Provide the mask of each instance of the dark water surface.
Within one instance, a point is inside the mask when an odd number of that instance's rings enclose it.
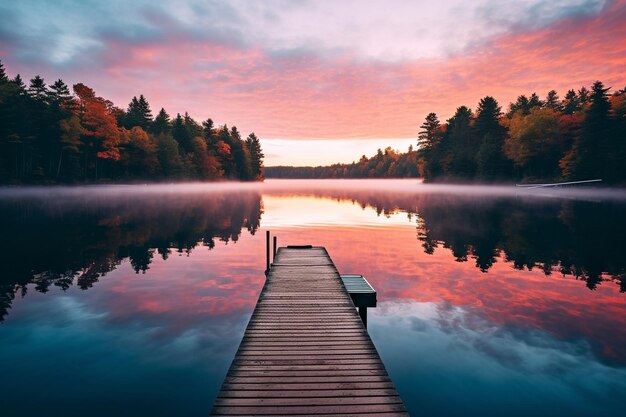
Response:
[[[4,416],[206,416],[242,336],[264,280],[264,231],[270,228],[282,244],[325,245],[341,273],[363,273],[379,292],[379,307],[370,311],[369,332],[412,415],[445,416],[619,416],[626,406],[626,194],[622,191],[573,190],[529,191],[491,187],[426,186],[413,181],[274,181],[259,185],[230,184],[0,189],[0,414]]]

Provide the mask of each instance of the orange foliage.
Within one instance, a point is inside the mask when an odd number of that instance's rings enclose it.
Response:
[[[118,129],[116,119],[107,107],[105,100],[96,96],[94,90],[82,84],[76,84],[73,88],[79,99],[81,122],[84,129],[84,134],[92,139],[91,145],[95,147],[97,157],[103,159],[119,160],[120,156],[119,143],[120,145],[120,132]]]

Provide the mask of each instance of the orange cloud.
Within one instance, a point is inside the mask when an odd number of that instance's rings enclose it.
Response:
[[[102,36],[103,53],[80,60],[82,68],[67,67],[73,82],[83,82],[124,108],[133,95],[143,93],[149,99],[155,113],[162,106],[172,113],[188,111],[197,119],[213,118],[218,123],[236,124],[244,133],[254,131],[262,138],[310,139],[329,138],[391,138],[416,137],[421,122],[427,113],[434,111],[443,119],[450,117],[458,105],[475,106],[484,95],[494,95],[504,107],[518,95],[535,91],[542,95],[554,88],[564,95],[567,89],[588,85],[598,79],[619,89],[625,84],[626,52],[626,3],[621,0],[610,3],[598,14],[568,17],[536,30],[522,30],[497,37],[450,57],[386,62],[360,58],[349,54],[318,54],[309,50],[273,52],[247,44],[198,38],[165,21],[166,30],[161,37],[129,39],[110,34]],[[25,64],[14,66],[6,62],[10,70],[33,71]],[[48,67],[43,74],[48,79],[68,74],[58,74]]]
[[[164,105],[171,113],[187,110],[197,118],[211,117],[221,123],[235,123],[246,132],[253,130],[263,138],[344,138],[415,137],[422,118],[430,111],[435,111],[443,118],[450,117],[457,105],[474,106],[483,95],[494,95],[504,107],[518,95],[535,91],[542,95],[554,88],[564,94],[567,89],[588,85],[596,79],[617,87],[626,82],[623,75],[626,68],[626,10],[625,2],[615,2],[598,16],[568,18],[541,30],[508,34],[459,55],[444,59],[426,59],[412,62],[388,63],[361,60],[351,57],[321,57],[305,52],[271,54],[255,49],[207,43],[174,37],[163,42],[132,45],[111,38],[103,58],[107,79],[94,75],[92,82],[99,91],[113,90],[115,102],[123,105],[129,98],[129,92],[146,94],[156,109]]]

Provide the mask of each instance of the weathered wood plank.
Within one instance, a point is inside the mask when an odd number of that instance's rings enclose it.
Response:
[[[236,377],[227,376],[224,383],[233,384],[274,384],[278,383],[282,384],[301,383],[305,383],[309,384],[314,383],[342,383],[347,379],[354,383],[355,382],[370,382],[374,383],[381,382],[390,382],[390,377],[383,375],[351,376],[349,379],[344,376],[329,376],[325,377],[313,376],[308,376],[296,375],[298,376],[287,377],[283,376],[276,378],[277,377],[234,376]]]
[[[399,396],[365,396],[335,397],[321,397],[311,398],[307,400],[308,405],[361,405],[368,404],[390,403],[401,404],[402,402]],[[227,406],[246,405],[255,406],[259,404],[266,406],[277,405],[292,406],[301,404],[302,398],[263,398],[259,399],[253,398],[238,399],[228,398],[218,398],[215,403],[216,406]]]
[[[378,369],[385,370],[382,364],[348,364],[324,365],[314,364],[304,365],[300,364],[296,365],[286,365],[241,365],[237,367],[237,372],[258,371],[288,371],[294,373],[298,371],[315,371],[319,370],[326,371],[339,371],[346,370],[344,371],[359,370],[374,370]]]
[[[394,396],[398,393],[393,389],[363,389],[357,390],[352,389],[348,390],[335,390],[331,392],[327,390],[311,390],[301,391],[293,390],[285,391],[241,390],[236,390],[232,391],[224,390],[218,394],[218,398],[252,398],[256,399],[273,398],[296,398],[300,399],[307,398],[315,398],[332,396],[336,398],[348,397],[387,396]]]
[[[215,402],[212,415],[273,415],[277,416],[306,415],[367,415],[404,416],[408,415],[348,294],[332,261],[324,248],[299,249],[281,248],[278,252],[247,328],[243,339]]]
[[[303,370],[295,371],[291,369],[289,370],[269,370],[251,371],[239,369],[232,373],[231,377],[291,377],[296,376],[301,377],[313,376],[317,377],[328,376],[338,377],[353,376],[359,376],[378,375],[382,376],[387,375],[385,368],[379,368],[375,369],[369,369],[357,370],[353,369],[335,370],[330,370],[326,369],[320,370]]]
[[[225,383],[221,386],[223,390],[273,390],[277,391],[292,390],[335,390],[370,389],[376,388],[379,389],[390,389],[395,388],[391,382],[345,382],[323,383],[276,383],[260,383],[256,384],[236,383]]]
[[[278,359],[267,358],[257,359],[248,357],[244,358],[235,357],[233,364],[242,365],[258,365],[262,366],[273,365],[280,365],[284,366],[291,365],[351,365],[380,364],[382,363],[378,357],[340,359],[331,357],[327,357],[323,359],[315,358],[317,359],[304,359],[298,360],[291,358],[283,358],[282,360]]]
[[[337,414],[333,413],[329,414],[323,414],[324,417],[353,417],[372,416],[395,417],[405,417],[409,415],[407,412],[376,412],[368,413],[362,412],[358,414],[346,413]],[[254,417],[258,416],[258,414],[235,414],[239,417]],[[290,413],[291,414],[278,414],[272,416],[274,417],[289,417],[295,415]],[[229,416],[234,414],[214,414],[212,415],[218,417],[223,416]],[[296,415],[303,416],[307,415],[300,414]]]
[[[230,406],[226,407],[218,406],[214,407],[214,412],[218,414],[223,414],[236,413],[234,414],[248,413],[258,415],[287,415],[291,414],[296,415],[311,415],[346,412],[359,414],[366,413],[395,412],[405,410],[403,404],[391,403],[382,403],[378,404],[354,405],[325,405],[271,406]]]

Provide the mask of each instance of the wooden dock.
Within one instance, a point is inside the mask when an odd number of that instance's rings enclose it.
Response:
[[[344,416],[372,415],[395,416],[409,416],[362,322],[333,262],[324,247],[300,248],[286,247],[278,250],[242,341],[215,402],[211,415],[218,416],[268,415],[279,416],[307,415]]]

